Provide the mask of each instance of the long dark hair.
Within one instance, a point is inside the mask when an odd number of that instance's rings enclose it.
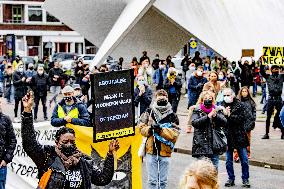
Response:
[[[248,87],[246,86],[242,87],[241,88],[239,91],[237,98],[238,99],[241,101],[243,101],[243,98],[241,92],[242,94],[242,90],[245,90],[243,89],[247,90],[248,94],[248,97],[250,101],[253,106],[256,106],[256,104],[254,100],[253,99]]]

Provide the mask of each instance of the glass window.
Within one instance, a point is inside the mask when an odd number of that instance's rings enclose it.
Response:
[[[22,7],[19,5],[13,5],[12,10],[12,22],[15,23],[22,23]]]
[[[50,14],[51,13],[46,12],[46,21],[49,22],[60,22],[57,18]]]
[[[29,21],[34,22],[42,22],[43,20],[43,15],[42,11],[43,13],[41,6],[28,6],[28,15]]]

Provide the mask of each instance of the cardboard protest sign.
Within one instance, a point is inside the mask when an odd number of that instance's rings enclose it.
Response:
[[[284,65],[284,47],[263,47],[263,52],[262,63],[266,65],[268,64],[273,65]]]
[[[134,77],[133,70],[125,70],[121,71],[115,71],[104,73],[98,73],[92,76],[92,83],[93,113],[94,117],[93,118],[94,135],[93,142],[99,142],[122,137],[130,136],[135,134],[135,127],[134,129],[135,121],[134,94]]]
[[[254,57],[254,49],[242,49],[242,57]]]

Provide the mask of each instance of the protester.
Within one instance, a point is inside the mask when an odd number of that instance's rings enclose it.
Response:
[[[240,89],[241,76],[241,72],[239,68],[237,66],[235,61],[233,61],[231,65],[230,71],[231,73],[230,78],[231,82],[230,85],[233,90],[236,93],[234,94],[238,94]]]
[[[197,51],[196,50],[195,55],[192,60],[192,61],[195,65],[196,69],[198,66],[203,66],[203,63],[201,58],[200,57],[200,53],[201,52]]]
[[[179,130],[178,126],[179,122],[177,115],[174,113],[170,104],[168,101],[168,96],[166,90],[158,90],[156,94],[156,98],[152,108],[147,110],[143,115],[142,113],[140,120],[141,122],[138,126],[143,137],[147,137],[146,146],[146,158],[148,173],[148,189],[157,189],[155,188],[166,189],[167,185],[169,166],[171,154],[175,143],[179,135]]]
[[[137,108],[138,106],[138,118],[141,115],[149,108],[152,101],[152,95],[153,95],[151,87],[150,87],[147,85],[145,80],[143,76],[139,76],[135,79],[137,79],[137,85],[134,90],[134,99],[135,97],[134,103]]]
[[[5,68],[5,64],[2,62],[4,61],[0,62],[0,97],[2,97],[4,92],[4,78]]]
[[[225,183],[225,187],[231,187],[235,185],[235,177],[233,165],[233,154],[235,148],[238,153],[240,159],[242,170],[242,175],[243,187],[250,188],[249,177],[249,167],[247,151],[247,147],[249,146],[249,142],[248,137],[245,130],[245,125],[247,114],[246,108],[235,96],[235,94],[232,89],[226,87],[223,91],[224,97],[224,101],[223,105],[226,109],[227,127],[227,143],[228,147],[226,155],[226,169],[228,174],[229,180]]]
[[[225,152],[225,150],[223,151],[214,149],[213,140],[214,140],[213,135],[213,129],[223,132],[222,128],[226,126],[227,121],[224,115],[224,108],[215,106],[215,94],[206,90],[205,92],[201,93],[199,100],[198,106],[193,110],[192,118],[192,125],[194,128],[193,142],[192,149],[192,156],[198,158],[206,157],[211,159],[212,162],[218,171],[219,155]],[[225,148],[226,150],[226,145]]]
[[[122,70],[123,65],[123,61],[124,61],[123,57],[120,57],[118,62],[118,66],[117,70]]]
[[[155,58],[152,63],[152,66],[154,70],[157,70],[159,67],[160,57],[159,59],[159,54],[156,54]]]
[[[210,66],[211,63],[210,56],[206,56],[204,64],[204,71],[208,71],[206,72],[211,71],[211,64]]]
[[[54,101],[55,105],[57,102],[57,96],[59,95],[61,88],[61,82],[63,74],[63,70],[59,67],[59,62],[57,61],[54,62],[54,67],[50,69],[49,74],[50,91],[52,94],[52,96],[50,100],[49,101],[49,106],[51,107],[52,102]]]
[[[211,69],[212,71],[216,71],[217,72],[220,68],[220,60],[219,62],[217,55],[216,57],[215,55],[214,60],[211,61]]]
[[[182,178],[179,189],[220,189],[219,184],[218,177],[218,173],[217,171],[211,162],[206,159],[202,159],[192,163],[189,168],[187,168]]]
[[[14,102],[14,92],[13,75],[13,69],[11,63],[9,63],[8,62],[7,67],[4,74],[5,90],[5,97],[7,100],[8,104]]]
[[[181,63],[183,74],[184,77],[182,77],[186,79],[186,73],[189,69],[189,66],[191,62],[190,63],[191,59],[190,61],[189,56],[188,54],[185,54],[185,56],[182,61]]]
[[[204,76],[204,70],[202,66],[199,66],[196,72],[194,72],[194,75],[190,77],[188,84],[188,109],[191,106],[196,104],[200,94],[201,93],[204,86],[204,84],[208,82],[207,80]]]
[[[75,83],[77,84],[81,84],[81,82],[84,76],[83,60],[84,59],[80,59],[77,64],[74,71],[75,79]]]
[[[278,110],[274,117],[273,127],[276,128],[280,128],[282,133],[281,138],[282,139],[284,139],[284,129],[281,124],[280,121],[279,115],[282,107],[282,101],[281,96],[283,88],[284,76],[283,74],[279,74],[279,66],[277,65],[272,65],[271,67],[271,71],[272,73],[273,74],[269,75],[265,72],[264,65],[261,65],[260,69],[261,75],[265,78],[267,82],[268,92],[267,111],[266,128],[266,134],[261,138],[264,139],[269,139],[270,120],[273,113],[274,113],[274,109]]]
[[[251,142],[251,132],[254,128],[255,127],[256,115],[256,104],[252,97],[248,88],[246,87],[242,87],[237,97],[244,105],[246,110],[248,111],[246,112],[252,115],[247,116],[246,123],[249,124],[250,128],[246,128],[246,130],[249,142],[249,146],[247,148],[248,156],[249,160],[251,156],[251,150],[250,146]],[[234,156],[234,160],[237,161],[239,160],[238,155],[236,151],[235,150]],[[252,117],[252,119],[249,118]]]
[[[245,86],[249,87],[253,85],[253,80],[252,69],[253,69],[255,65],[255,62],[252,58],[252,62],[250,65],[248,61],[249,60],[245,60],[243,64],[242,63],[242,57],[241,60],[238,61],[239,66],[241,69],[242,70],[241,75],[241,85],[242,87]]]
[[[138,75],[142,75],[145,79],[145,80],[149,86],[150,85],[152,84],[152,69],[153,68],[149,67],[150,61],[149,57],[145,56],[144,56],[140,58],[140,63],[141,65],[138,71]]]
[[[34,69],[34,65],[33,63],[29,63],[28,65],[28,69],[25,73],[27,77],[26,82],[26,83],[29,88],[29,90],[32,86],[32,81],[31,81],[33,76],[37,74],[37,73]]]
[[[39,103],[41,101],[43,108],[44,120],[48,120],[47,113],[47,108],[46,104],[47,98],[47,92],[49,83],[49,79],[47,74],[44,73],[44,69],[42,66],[38,66],[37,70],[37,74],[32,77],[31,82],[32,89],[34,93],[35,97],[34,98],[35,102],[34,113],[34,118],[35,122],[37,119],[37,115],[38,111]]]
[[[4,109],[2,107],[3,99],[1,96],[0,101],[0,123],[1,127],[0,136],[0,187],[1,189],[5,189],[6,180],[7,174],[7,164],[11,162],[14,156],[14,151],[16,147],[17,142],[16,138],[11,119],[1,111]]]
[[[17,66],[17,70],[14,72],[13,77],[13,83],[15,90],[15,101],[14,116],[15,114],[14,122],[20,122],[20,120],[18,117],[18,110],[19,102],[21,105],[21,113],[23,110],[23,105],[21,101],[21,100],[26,93],[27,91],[27,86],[26,81],[27,77],[25,74],[24,69],[24,65],[21,63],[20,62]]]
[[[214,71],[213,71],[211,72],[210,72],[209,76],[209,80],[208,82],[204,84],[203,91],[208,91],[208,90],[215,93],[216,97],[217,96],[222,87],[222,82],[218,81],[218,73]]]
[[[175,67],[174,64],[173,62],[172,64],[172,59],[171,55],[168,55],[166,59],[167,70],[169,67]]]
[[[167,77],[167,72],[166,65],[164,61],[160,61],[159,65],[159,69],[155,70],[154,74],[153,75],[153,83],[156,87],[156,90],[163,89],[164,89],[164,82]]]
[[[175,68],[169,68],[167,75],[167,77],[165,81],[164,82],[164,89],[167,91],[168,95],[168,100],[171,105],[173,109],[174,114],[175,113],[177,112],[177,108],[180,100],[182,84],[181,79],[177,74],[177,72]]]
[[[51,121],[51,125],[56,127],[65,126],[66,126],[66,124],[76,125],[85,126],[89,126],[90,122],[89,114],[85,105],[74,97],[74,89],[70,86],[65,86],[62,90],[63,97],[62,101],[57,104],[54,109],[52,114]]]
[[[94,165],[96,164],[94,159],[84,154],[76,147],[75,140],[75,133],[73,129],[63,127],[58,130],[55,135],[55,145],[41,145],[36,138],[36,133],[33,124],[32,111],[33,101],[32,94],[28,93],[23,99],[24,106],[24,110],[22,117],[21,131],[23,148],[27,154],[33,161],[36,165],[38,169],[38,177],[40,180],[40,184],[44,183],[43,179],[46,179],[46,186],[41,186],[42,188],[51,189],[77,188],[78,189],[92,189],[91,184],[102,186],[109,184],[113,178],[114,172],[114,162],[113,153],[119,149],[119,144],[117,140],[110,141],[108,152],[105,160],[101,165],[101,169]],[[52,174],[47,178],[46,173]]]
[[[13,70],[16,70],[18,66],[18,64],[21,64],[19,63],[23,64],[23,62],[22,62],[20,57],[18,54],[12,64],[13,68]]]
[[[134,71],[134,76],[137,77],[138,73],[138,62],[136,57],[133,57],[131,64],[131,69],[135,70]]]
[[[143,51],[142,53],[142,57],[141,57],[139,62],[141,66],[142,64],[142,63],[145,59],[149,59],[148,60],[150,63],[150,59],[147,54],[147,51]]]
[[[72,86],[74,90],[74,97],[77,97],[75,98],[85,104],[87,103],[87,99],[85,95],[82,94],[82,92],[81,88],[79,84],[73,84],[73,86]]]

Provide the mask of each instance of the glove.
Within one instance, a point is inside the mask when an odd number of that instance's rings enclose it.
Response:
[[[160,133],[161,129],[159,124],[153,124],[151,127],[152,131],[153,129],[155,133]]]

